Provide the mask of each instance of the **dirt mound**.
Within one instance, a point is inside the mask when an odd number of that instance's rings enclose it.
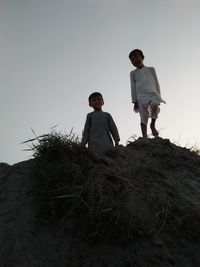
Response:
[[[88,152],[77,147],[71,147],[64,155],[54,157],[34,159],[16,164],[12,166],[2,163],[0,165],[0,266],[11,267],[17,266],[24,267],[40,266],[73,267],[121,267],[170,266],[191,267],[200,266],[200,157],[197,153],[173,144],[169,140],[160,138],[150,139],[139,138],[125,147],[120,146],[109,151],[100,159],[92,158]]]

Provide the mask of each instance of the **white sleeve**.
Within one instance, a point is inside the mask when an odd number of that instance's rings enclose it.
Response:
[[[137,98],[136,88],[135,83],[135,78],[134,71],[133,71],[131,72],[130,73],[130,77],[131,91],[131,95],[132,103],[134,103],[138,101]]]

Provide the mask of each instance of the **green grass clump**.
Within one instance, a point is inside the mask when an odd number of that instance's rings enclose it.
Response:
[[[44,219],[49,221],[54,220],[66,219],[70,216],[76,217],[83,222],[83,230],[89,237],[102,237],[102,233],[107,236],[117,233],[123,235],[129,236],[130,232],[130,224],[132,216],[126,207],[122,207],[128,197],[127,192],[129,185],[128,181],[110,176],[105,177],[102,173],[102,166],[93,162],[91,156],[86,148],[81,147],[79,140],[72,132],[66,135],[52,131],[50,134],[44,135],[31,139],[25,142],[31,143],[29,146],[33,153],[33,155],[36,160],[36,171],[34,175],[36,179],[36,184],[37,194],[36,201],[39,211],[39,216]]]
[[[26,150],[32,151],[34,159],[35,158],[40,159],[48,161],[53,161],[61,159],[70,153],[74,151],[74,149],[78,149],[78,145],[80,142],[78,136],[75,135],[72,130],[71,130],[69,134],[62,134],[61,132],[57,132],[53,129],[49,134],[45,134],[40,136],[35,136],[35,138],[26,141],[22,143],[29,143],[29,149]],[[35,135],[34,131],[33,132]]]

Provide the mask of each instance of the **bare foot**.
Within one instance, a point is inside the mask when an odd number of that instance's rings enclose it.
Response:
[[[152,133],[153,136],[157,137],[159,134],[155,127],[155,125],[151,124],[150,125],[150,126]]]

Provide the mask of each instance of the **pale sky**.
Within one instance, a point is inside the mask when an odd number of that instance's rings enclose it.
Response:
[[[145,56],[144,65],[155,67],[160,84],[162,97],[168,104],[162,104],[157,124],[161,137],[166,138],[183,146],[199,146],[200,142],[199,105],[200,93],[200,0],[194,0],[28,0],[0,0],[0,88],[1,92],[0,103],[1,130],[0,137],[0,162],[6,162],[11,164],[31,158],[31,153],[22,151],[28,147],[19,143],[34,137],[31,128],[39,135],[49,133],[52,126],[57,125],[56,130],[66,133],[73,129],[75,133],[81,137],[87,113],[92,111],[88,104],[88,95],[96,90],[103,94],[105,104],[102,110],[110,112],[117,125],[121,138],[121,144],[126,145],[127,140],[133,135],[141,136],[139,115],[133,112],[131,100],[129,73],[133,68],[128,58],[129,52],[136,48],[142,49]]]

